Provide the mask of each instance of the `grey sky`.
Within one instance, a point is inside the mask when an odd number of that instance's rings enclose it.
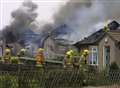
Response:
[[[66,2],[70,0],[31,0],[34,2],[38,5],[37,13],[38,13],[37,21],[41,23],[51,22],[55,21],[53,19],[53,15],[58,12],[61,6],[65,5]],[[0,29],[1,29],[7,25],[9,25],[9,24],[12,20],[11,16],[11,12],[15,10],[20,7],[22,3],[24,0],[0,0]]]

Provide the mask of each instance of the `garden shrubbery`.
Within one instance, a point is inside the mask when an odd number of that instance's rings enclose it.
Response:
[[[11,59],[11,63],[14,64],[18,64],[19,62],[19,61],[18,57],[12,57]]]

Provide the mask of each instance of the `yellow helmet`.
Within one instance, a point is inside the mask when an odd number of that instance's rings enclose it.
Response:
[[[89,53],[89,50],[85,49],[84,52],[85,53]]]
[[[89,50],[86,49],[84,50],[82,55],[85,57],[89,54]]]
[[[71,56],[72,58],[74,51],[72,50],[70,50],[66,52],[66,55]]]
[[[19,50],[22,52],[25,52],[27,50],[23,48],[24,49]]]
[[[5,49],[5,52],[10,53],[12,51],[9,49]]]
[[[45,50],[43,48],[39,48],[38,51],[39,52],[43,52]]]

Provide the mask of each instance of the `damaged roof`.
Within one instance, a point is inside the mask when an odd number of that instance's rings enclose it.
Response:
[[[108,24],[108,28],[110,29],[109,32],[105,32],[104,28],[106,27],[102,28],[104,29],[101,29],[87,37],[80,41],[73,45],[76,45],[74,46],[85,45],[89,45],[96,44],[107,34],[115,40],[119,41],[117,40],[119,40],[120,41],[120,37],[117,36],[120,35],[120,34],[117,35],[114,33],[116,35],[113,35],[113,32],[115,32],[120,33],[119,24],[120,23],[115,22],[117,21],[112,21],[112,22]],[[112,33],[112,34],[111,35],[111,33]],[[118,31],[119,31],[119,32],[118,32]],[[118,39],[118,38],[119,38],[119,39]]]
[[[87,44],[85,45],[91,44],[95,44],[104,37],[105,33],[106,34],[103,29],[100,29],[100,30],[87,37],[80,41],[75,44],[76,45],[84,45]]]

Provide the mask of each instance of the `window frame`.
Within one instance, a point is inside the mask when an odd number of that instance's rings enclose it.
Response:
[[[110,49],[109,54],[111,53],[111,50],[110,45],[106,45],[104,46],[103,47],[103,67],[106,67],[106,63],[105,54],[105,48],[108,47],[109,47],[109,51]],[[111,57],[112,56],[110,56],[109,59],[109,61]],[[110,61],[109,62],[110,65]]]
[[[89,54],[89,65],[94,65],[95,66],[98,65],[98,47],[97,46],[90,46],[90,49],[89,50],[90,50],[90,54]],[[94,59],[93,58],[94,57],[94,54],[97,54],[97,61],[96,64],[94,64]],[[90,63],[92,61],[92,63]],[[94,50],[94,49],[96,49]],[[96,51],[95,50],[96,50]]]

